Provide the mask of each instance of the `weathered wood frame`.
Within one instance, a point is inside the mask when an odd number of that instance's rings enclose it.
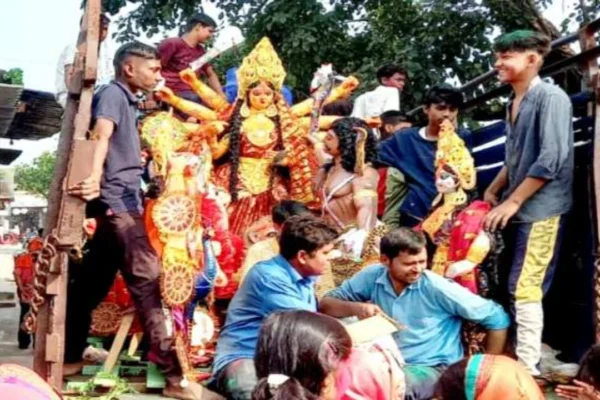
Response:
[[[36,342],[34,357],[34,370],[57,390],[62,391],[68,272],[68,250],[81,245],[85,205],[83,201],[66,194],[66,187],[88,177],[91,171],[91,158],[95,142],[87,139],[87,134],[91,120],[91,109],[93,94],[97,73],[97,66],[100,32],[101,0],[88,0],[82,25],[77,44],[77,50],[74,62],[74,75],[70,87],[59,140],[54,177],[50,189],[48,212],[44,234],[54,233],[58,238],[61,250],[51,265],[46,290],[46,303],[40,308],[37,319]]]
[[[587,115],[594,117],[593,156],[593,185],[594,191],[592,195],[595,200],[595,217],[594,221],[595,225],[596,239],[594,278],[595,343],[600,343],[600,244],[600,224],[598,224],[598,218],[600,215],[600,86],[598,62],[596,57],[584,60],[581,64],[584,74],[584,78],[582,82],[582,89],[588,90],[594,94],[594,102],[588,104]],[[597,47],[596,34],[599,24],[595,24],[586,26],[579,31],[579,41],[582,53],[589,51]]]

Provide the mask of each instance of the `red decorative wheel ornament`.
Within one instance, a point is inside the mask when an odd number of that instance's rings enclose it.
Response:
[[[107,336],[116,333],[121,324],[122,316],[122,310],[117,304],[109,302],[102,302],[92,313],[92,317],[91,330],[93,334],[101,336]]]

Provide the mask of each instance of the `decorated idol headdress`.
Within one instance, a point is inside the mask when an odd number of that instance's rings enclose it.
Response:
[[[460,187],[465,190],[470,190],[474,188],[476,184],[476,174],[474,161],[465,143],[457,134],[454,126],[451,121],[447,120],[442,122],[438,141],[435,164],[436,170],[447,166],[458,175],[459,183]]]
[[[238,98],[243,98],[251,85],[257,82],[262,81],[271,83],[276,91],[281,91],[286,74],[281,61],[274,49],[269,39],[264,37],[256,46],[248,56],[244,58],[242,64],[237,73],[238,77]]]

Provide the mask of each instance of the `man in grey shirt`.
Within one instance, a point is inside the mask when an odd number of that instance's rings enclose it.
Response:
[[[142,214],[141,183],[142,174],[140,141],[136,124],[137,98],[135,94],[139,91],[149,92],[155,88],[161,78],[161,66],[158,52],[152,47],[136,41],[122,46],[115,55],[115,70],[116,80],[95,94],[92,109],[92,136],[98,138],[91,162],[93,171],[88,178],[69,188],[69,194],[88,201],[88,210],[97,221],[97,228],[89,244],[89,251],[84,262],[85,267],[78,281],[69,286],[67,312],[65,360],[65,375],[77,373],[82,367],[81,357],[90,325],[92,311],[107,294],[118,270],[122,274],[149,342],[152,359],[160,368],[168,382],[162,394],[166,397],[187,400],[202,399],[209,392],[196,382],[187,382],[174,350],[174,338],[168,332],[160,294],[160,261],[148,238]]]
[[[497,59],[495,66],[498,71],[500,81],[511,84],[514,92],[507,107],[505,165],[494,181],[485,192],[485,199],[496,206],[488,215],[485,222],[488,229],[494,230],[507,227],[507,246],[512,252],[512,264],[509,276],[509,292],[516,330],[516,355],[532,375],[540,375],[536,366],[541,358],[541,346],[543,323],[542,298],[549,288],[557,262],[564,226],[564,216],[572,207],[572,191],[574,163],[572,117],[572,107],[569,97],[559,87],[542,82],[538,74],[544,58],[550,51],[550,39],[533,31],[517,31],[505,35],[498,39],[494,46]],[[498,195],[504,189],[503,201],[498,205]]]

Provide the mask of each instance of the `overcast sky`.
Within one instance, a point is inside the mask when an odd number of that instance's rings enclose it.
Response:
[[[0,69],[20,68],[24,69],[25,88],[54,92],[57,59],[64,46],[76,39],[81,12],[79,8],[82,0],[23,0],[13,1],[3,0],[0,16]],[[15,141],[12,147],[25,150],[16,162],[29,162],[43,151],[55,148],[57,141],[57,136],[39,141]],[[553,22],[558,25],[568,13],[567,0],[554,0],[554,4],[544,14]],[[216,17],[218,12],[210,2],[204,0],[203,3],[207,12]],[[8,139],[0,139],[0,147],[9,147]],[[113,50],[117,46],[110,41]]]

